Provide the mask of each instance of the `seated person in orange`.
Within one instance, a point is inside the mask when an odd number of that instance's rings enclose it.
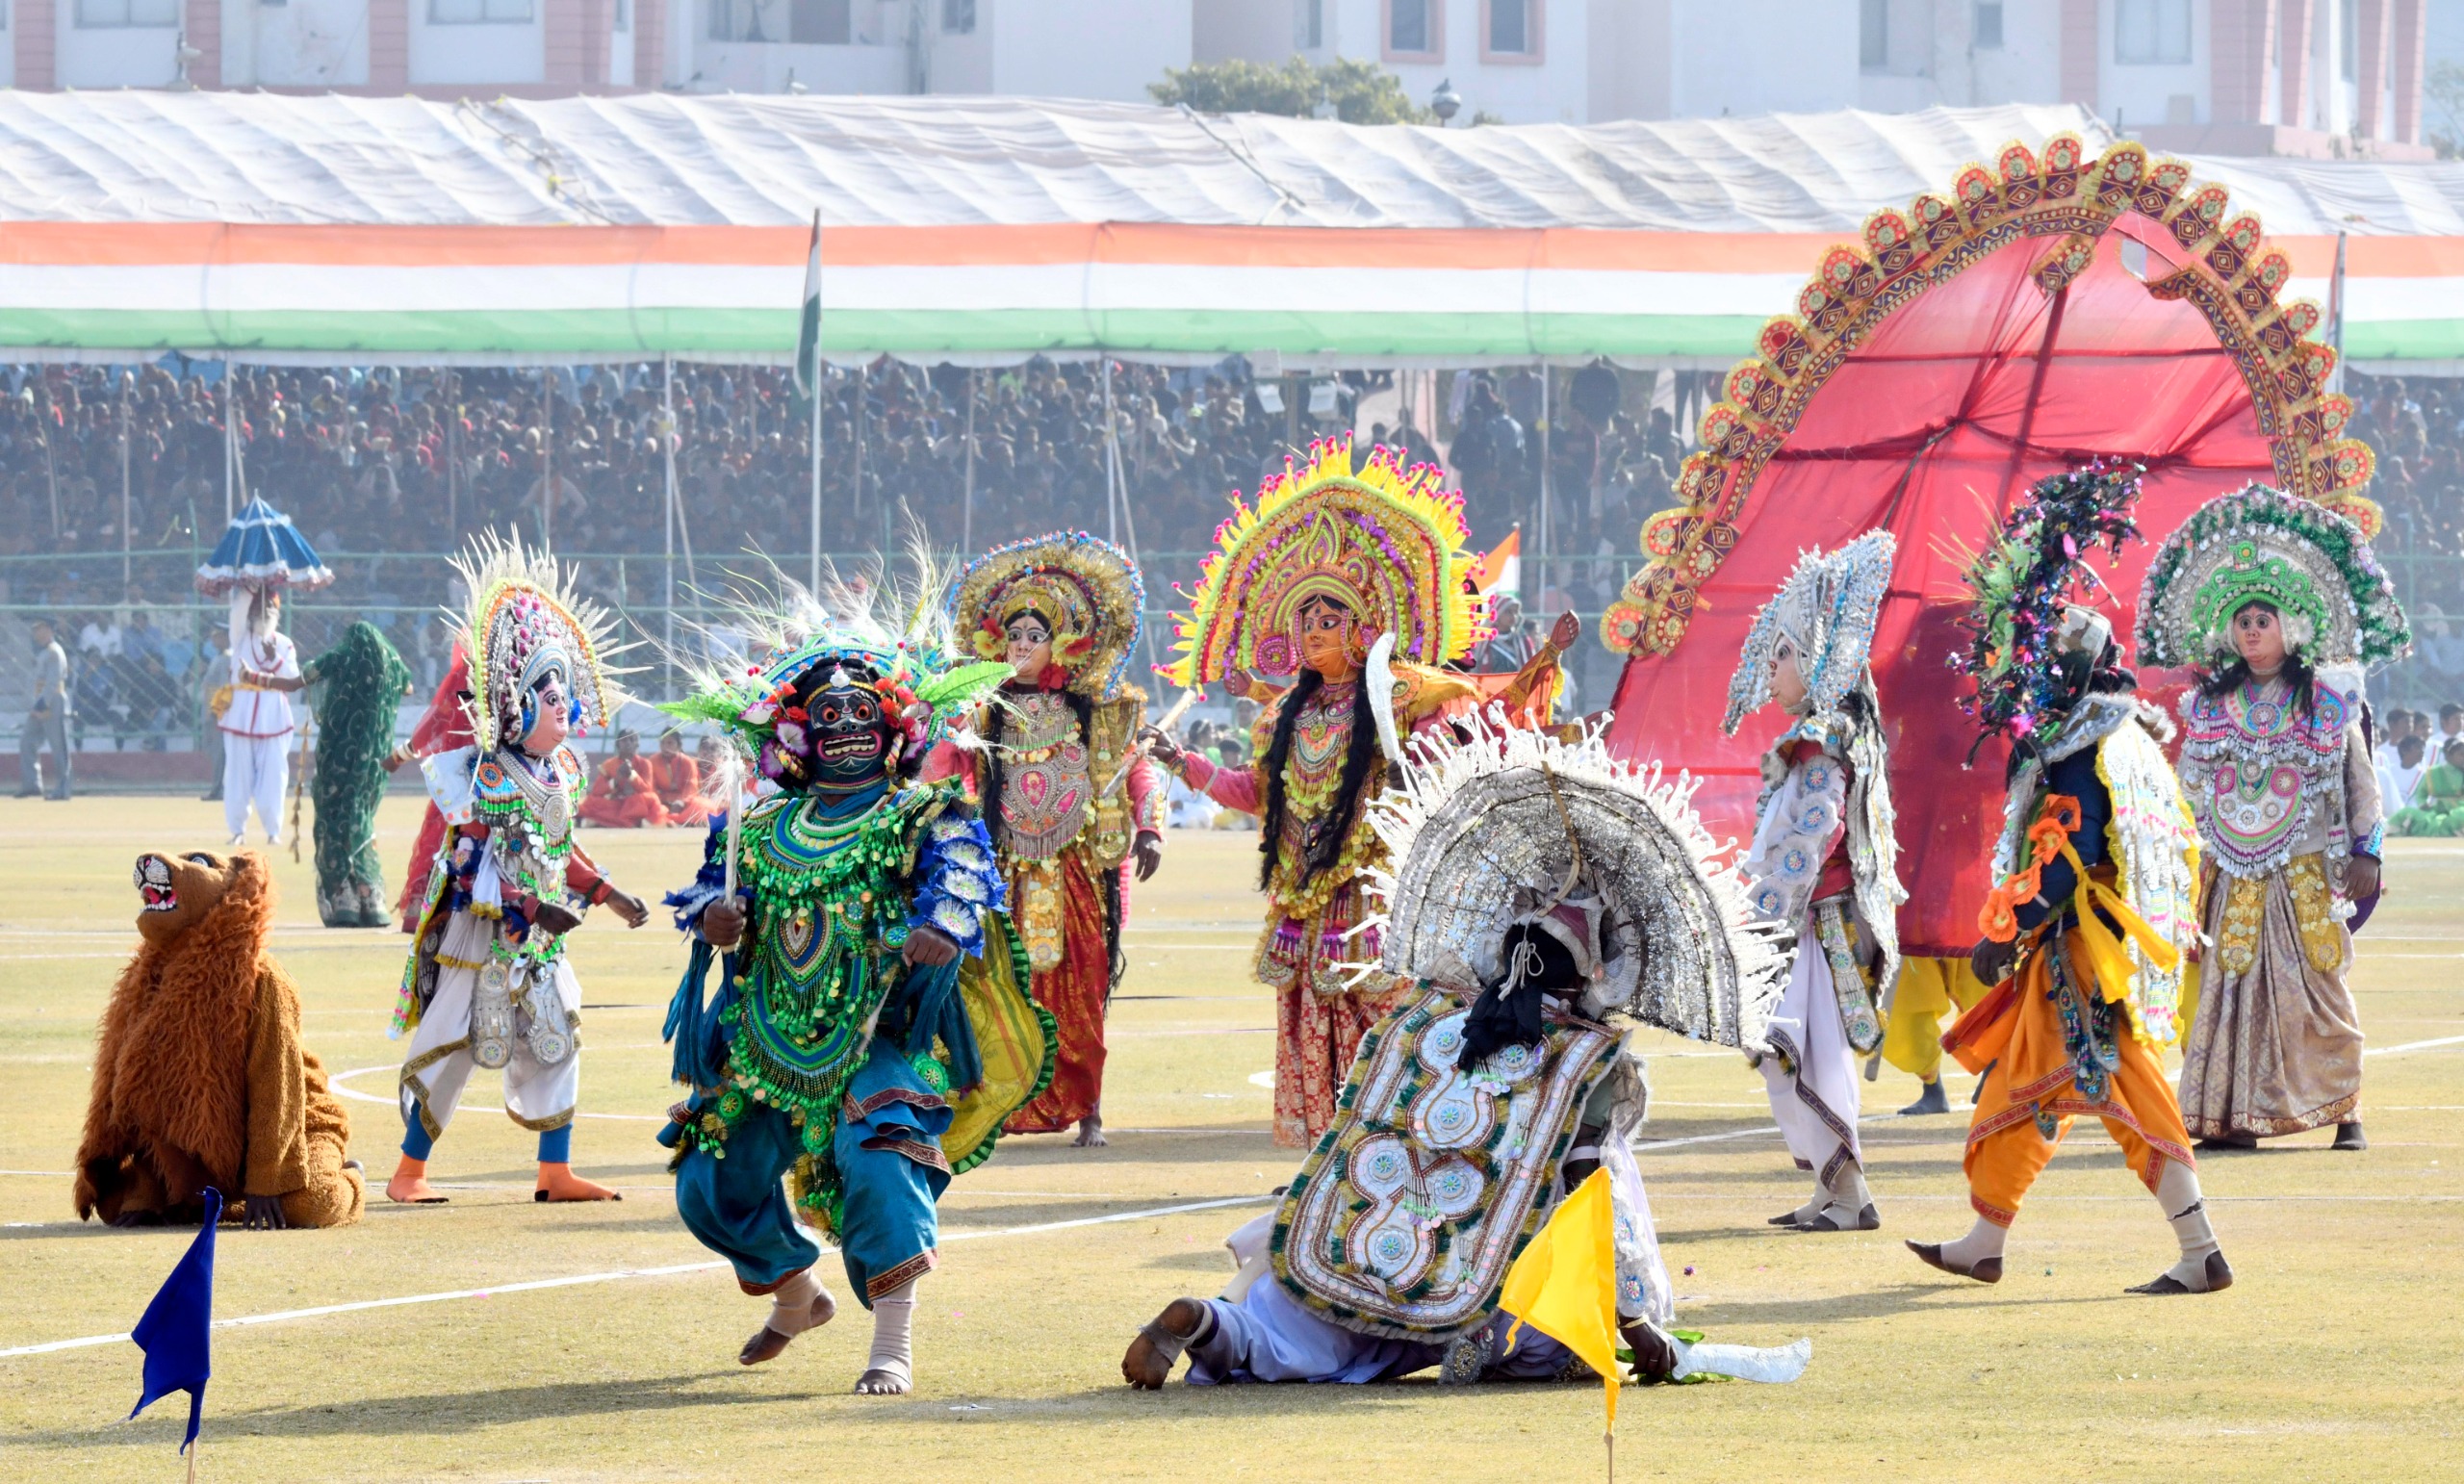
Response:
[[[710,807],[702,795],[704,772],[696,758],[684,751],[681,734],[673,728],[662,733],[657,752],[649,761],[654,782],[654,791],[666,815],[666,823],[677,826],[700,826],[706,822]]]
[[[663,826],[670,822],[655,789],[651,762],[639,755],[639,734],[627,729],[616,734],[614,755],[598,766],[587,795],[578,811],[579,823],[614,828]]]

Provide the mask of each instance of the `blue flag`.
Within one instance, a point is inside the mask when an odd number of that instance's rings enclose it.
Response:
[[[192,1399],[183,1454],[198,1436],[203,1393],[210,1374],[210,1341],[216,1229],[224,1202],[219,1191],[209,1187],[203,1193],[205,1210],[202,1227],[132,1332],[131,1339],[145,1352],[141,1397],[129,1416],[132,1420],[151,1403],[175,1391],[188,1390]]]

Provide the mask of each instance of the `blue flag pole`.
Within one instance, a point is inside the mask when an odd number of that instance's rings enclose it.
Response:
[[[194,1477],[195,1459],[192,1447],[198,1438],[203,1394],[210,1375],[210,1336],[216,1233],[224,1199],[218,1190],[209,1187],[204,1192],[204,1217],[201,1229],[131,1332],[132,1341],[143,1351],[142,1394],[129,1416],[132,1420],[150,1404],[174,1391],[188,1391],[191,1396],[190,1417],[181,1451],[189,1454],[190,1479]]]

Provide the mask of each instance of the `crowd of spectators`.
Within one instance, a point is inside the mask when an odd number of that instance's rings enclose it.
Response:
[[[0,603],[62,615],[81,685],[78,729],[140,746],[195,728],[210,657],[210,615],[144,606],[183,601],[187,569],[218,536],[232,481],[291,515],[342,578],[331,599],[384,626],[426,684],[445,663],[433,608],[450,597],[440,554],[476,528],[515,529],[582,559],[585,584],[638,616],[665,600],[664,552],[690,553],[706,588],[709,565],[768,551],[793,569],[809,541],[810,408],[783,368],[680,364],[671,389],[659,365],[539,369],[223,368],[171,359],[139,368],[53,366],[0,369]],[[1608,600],[1631,564],[1639,519],[1665,503],[1680,451],[1670,412],[1647,410],[1653,383],[1601,367],[1558,374],[1546,433],[1540,375],[1528,369],[1446,374],[1418,383],[1418,420],[1393,373],[1258,378],[1236,357],[1210,368],[1115,364],[1109,440],[1100,366],[1041,360],[979,371],[885,361],[830,371],[823,397],[823,544],[837,553],[895,548],[906,516],[953,553],[1059,527],[1109,530],[1145,558],[1153,594],[1191,579],[1233,492],[1249,490],[1313,437],[1348,428],[1449,466],[1465,496],[1476,545],[1493,545],[1520,522],[1533,556],[1543,467],[1551,471],[1551,546],[1568,557],[1543,575],[1587,610]],[[1108,511],[1107,463],[1116,450],[1123,502]],[[664,495],[673,457],[680,528],[671,531]],[[315,653],[327,635],[301,631],[302,652]]]
[[[783,368],[680,364],[668,388],[658,364],[546,369],[223,368],[173,359],[142,367],[0,368],[0,604],[57,615],[77,671],[78,727],[120,746],[156,746],[197,726],[216,626],[185,602],[186,570],[220,532],[231,468],[246,489],[289,513],[338,570],[332,615],[374,618],[430,684],[446,660],[435,607],[451,597],[441,554],[476,528],[515,529],[582,558],[584,583],[639,618],[665,601],[663,551],[691,552],[705,588],[715,565],[768,551],[794,569],[809,539],[809,408]],[[1109,440],[1101,367],[1039,359],[998,370],[882,362],[830,370],[823,397],[824,547],[840,553],[895,548],[910,514],[934,544],[955,553],[1058,527],[1108,530],[1141,550],[1157,599],[1192,577],[1233,492],[1250,490],[1295,448],[1345,427],[1445,466],[1465,496],[1475,546],[1487,548],[1521,524],[1527,563],[1538,559],[1543,473],[1550,493],[1543,604],[1597,611],[1631,569],[1640,521],[1669,503],[1684,428],[1706,387],[1699,373],[1622,373],[1604,365],[1554,372],[1545,389],[1536,370],[1265,377],[1236,357],[1207,368],[1115,364]],[[2464,382],[2353,376],[2354,433],[2379,450],[2385,550],[2417,618],[2422,686],[2451,696],[2464,681]],[[1107,463],[1116,449],[1124,501],[1108,511]],[[299,642],[312,654],[327,640],[303,607]],[[676,531],[664,498],[671,457],[680,498]]]

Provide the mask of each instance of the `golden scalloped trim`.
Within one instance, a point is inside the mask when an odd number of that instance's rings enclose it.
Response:
[[[2243,371],[2262,432],[2272,441],[2277,484],[2375,529],[2379,511],[2359,493],[2375,469],[2370,448],[2341,435],[2353,411],[2349,398],[2324,391],[2336,353],[2311,337],[2323,319],[2317,304],[2277,299],[2293,269],[2284,251],[2267,244],[2255,215],[2234,213],[2224,188],[2194,182],[2190,166],[2124,141],[2092,161],[2081,139],[2065,133],[2047,141],[2040,154],[2016,141],[2004,145],[1990,166],[1972,163],[1956,173],[1948,194],[1922,193],[1908,208],[1876,210],[1863,223],[1859,242],[1827,248],[1790,314],[1769,320],[1758,337],[1758,354],[1733,368],[1699,425],[1702,448],[1685,458],[1674,483],[1680,505],[1652,516],[1641,528],[1641,550],[1650,558],[1601,619],[1600,637],[1611,650],[1633,654],[1671,652],[1682,639],[1702,590],[1732,549],[1754,484],[1831,374],[1890,314],[2018,236],[2046,239],[2032,273],[2044,293],[2059,292],[2089,267],[2096,243],[2122,215],[2136,215],[2163,228],[2184,265],[2148,286],[2155,297],[2187,300],[2201,311]]]

